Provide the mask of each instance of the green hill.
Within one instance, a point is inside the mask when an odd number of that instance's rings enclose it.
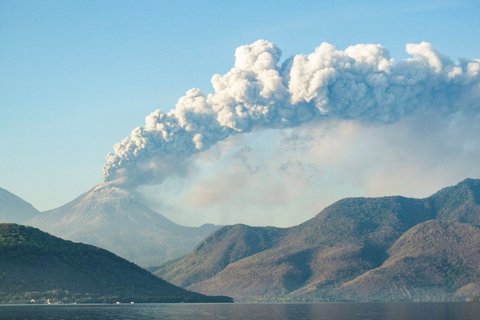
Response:
[[[56,302],[93,302],[112,303],[117,301],[128,302],[232,302],[231,298],[225,297],[211,297],[182,289],[154,276],[145,270],[105,250],[92,246],[63,240],[50,235],[38,229],[15,224],[0,224],[0,303],[24,303],[34,299],[38,302],[44,302],[48,300]]]

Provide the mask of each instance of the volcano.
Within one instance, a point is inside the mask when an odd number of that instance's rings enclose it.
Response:
[[[112,184],[103,183],[96,186],[72,201],[58,208],[41,213],[29,220],[28,224],[39,228],[59,237],[70,240],[90,244],[104,248],[126,259],[134,262],[144,267],[155,265],[171,259],[179,257],[189,252],[202,240],[219,227],[209,224],[198,227],[189,227],[178,225],[150,208],[136,192],[121,188]]]

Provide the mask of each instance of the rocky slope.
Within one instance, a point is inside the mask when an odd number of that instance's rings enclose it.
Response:
[[[362,198],[351,198],[338,201],[301,225],[284,229],[265,227],[254,228],[242,225],[224,227],[209,237],[189,255],[162,265],[156,270],[155,274],[184,287],[208,294],[226,294],[245,301],[260,300],[274,301],[283,300],[307,301],[314,300],[345,301],[454,300],[480,294],[478,290],[480,282],[480,248],[477,244],[480,233],[480,180],[468,179],[455,186],[446,188],[425,199],[414,199],[402,197]]]

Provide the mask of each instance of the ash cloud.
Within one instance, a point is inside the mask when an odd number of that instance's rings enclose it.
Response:
[[[170,176],[186,174],[192,155],[205,150],[229,137],[259,129],[296,127],[309,122],[319,126],[327,120],[343,119],[375,124],[393,123],[410,114],[417,112],[431,112],[436,115],[449,114],[460,111],[477,115],[480,110],[480,60],[462,60],[455,62],[435,51],[429,43],[406,44],[406,52],[412,57],[395,62],[383,46],[371,44],[357,44],[340,51],[329,43],[322,43],[314,52],[307,55],[296,55],[281,63],[281,50],[272,43],[261,39],[253,43],[236,48],[234,67],[225,74],[212,76],[213,93],[205,94],[198,89],[192,89],[179,99],[175,107],[168,112],[156,110],[146,117],[144,126],[135,128],[130,135],[114,146],[114,151],[107,156],[104,172],[105,181],[110,181],[130,186],[158,183]]]

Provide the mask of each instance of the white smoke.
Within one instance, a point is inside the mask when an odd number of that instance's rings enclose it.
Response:
[[[415,114],[388,125],[373,125],[356,121],[334,120],[323,121],[321,127],[314,121],[299,127],[276,130],[258,130],[228,139],[193,157],[188,174],[182,177],[170,176],[161,184],[144,186],[139,190],[148,200],[151,206],[174,221],[184,225],[196,226],[206,223],[224,224],[245,223],[251,225],[291,226],[303,222],[335,201],[347,197],[373,197],[395,195],[420,198],[428,196],[446,186],[455,184],[468,177],[480,178],[480,138],[480,114],[475,117],[458,112],[447,116],[443,114],[433,115],[428,112]]]
[[[214,75],[211,80],[215,92],[205,95],[198,89],[192,89],[179,99],[175,107],[169,112],[155,111],[146,117],[145,126],[135,128],[129,136],[114,146],[114,152],[108,154],[104,170],[105,180],[131,185],[136,185],[160,182],[171,174],[182,175],[188,168],[188,162],[193,154],[204,150],[230,136],[251,131],[258,128],[276,128],[293,127],[317,119],[320,126],[323,119],[344,119],[375,123],[392,123],[409,114],[420,111],[430,111],[436,114],[448,114],[458,111],[477,114],[480,110],[480,60],[463,60],[455,62],[437,53],[429,43],[407,44],[406,51],[413,57],[396,62],[389,55],[388,50],[379,45],[358,44],[339,51],[329,43],[323,43],[310,55],[295,55],[280,65],[280,49],[270,42],[259,40],[254,43],[236,48],[234,67],[224,75]]]

